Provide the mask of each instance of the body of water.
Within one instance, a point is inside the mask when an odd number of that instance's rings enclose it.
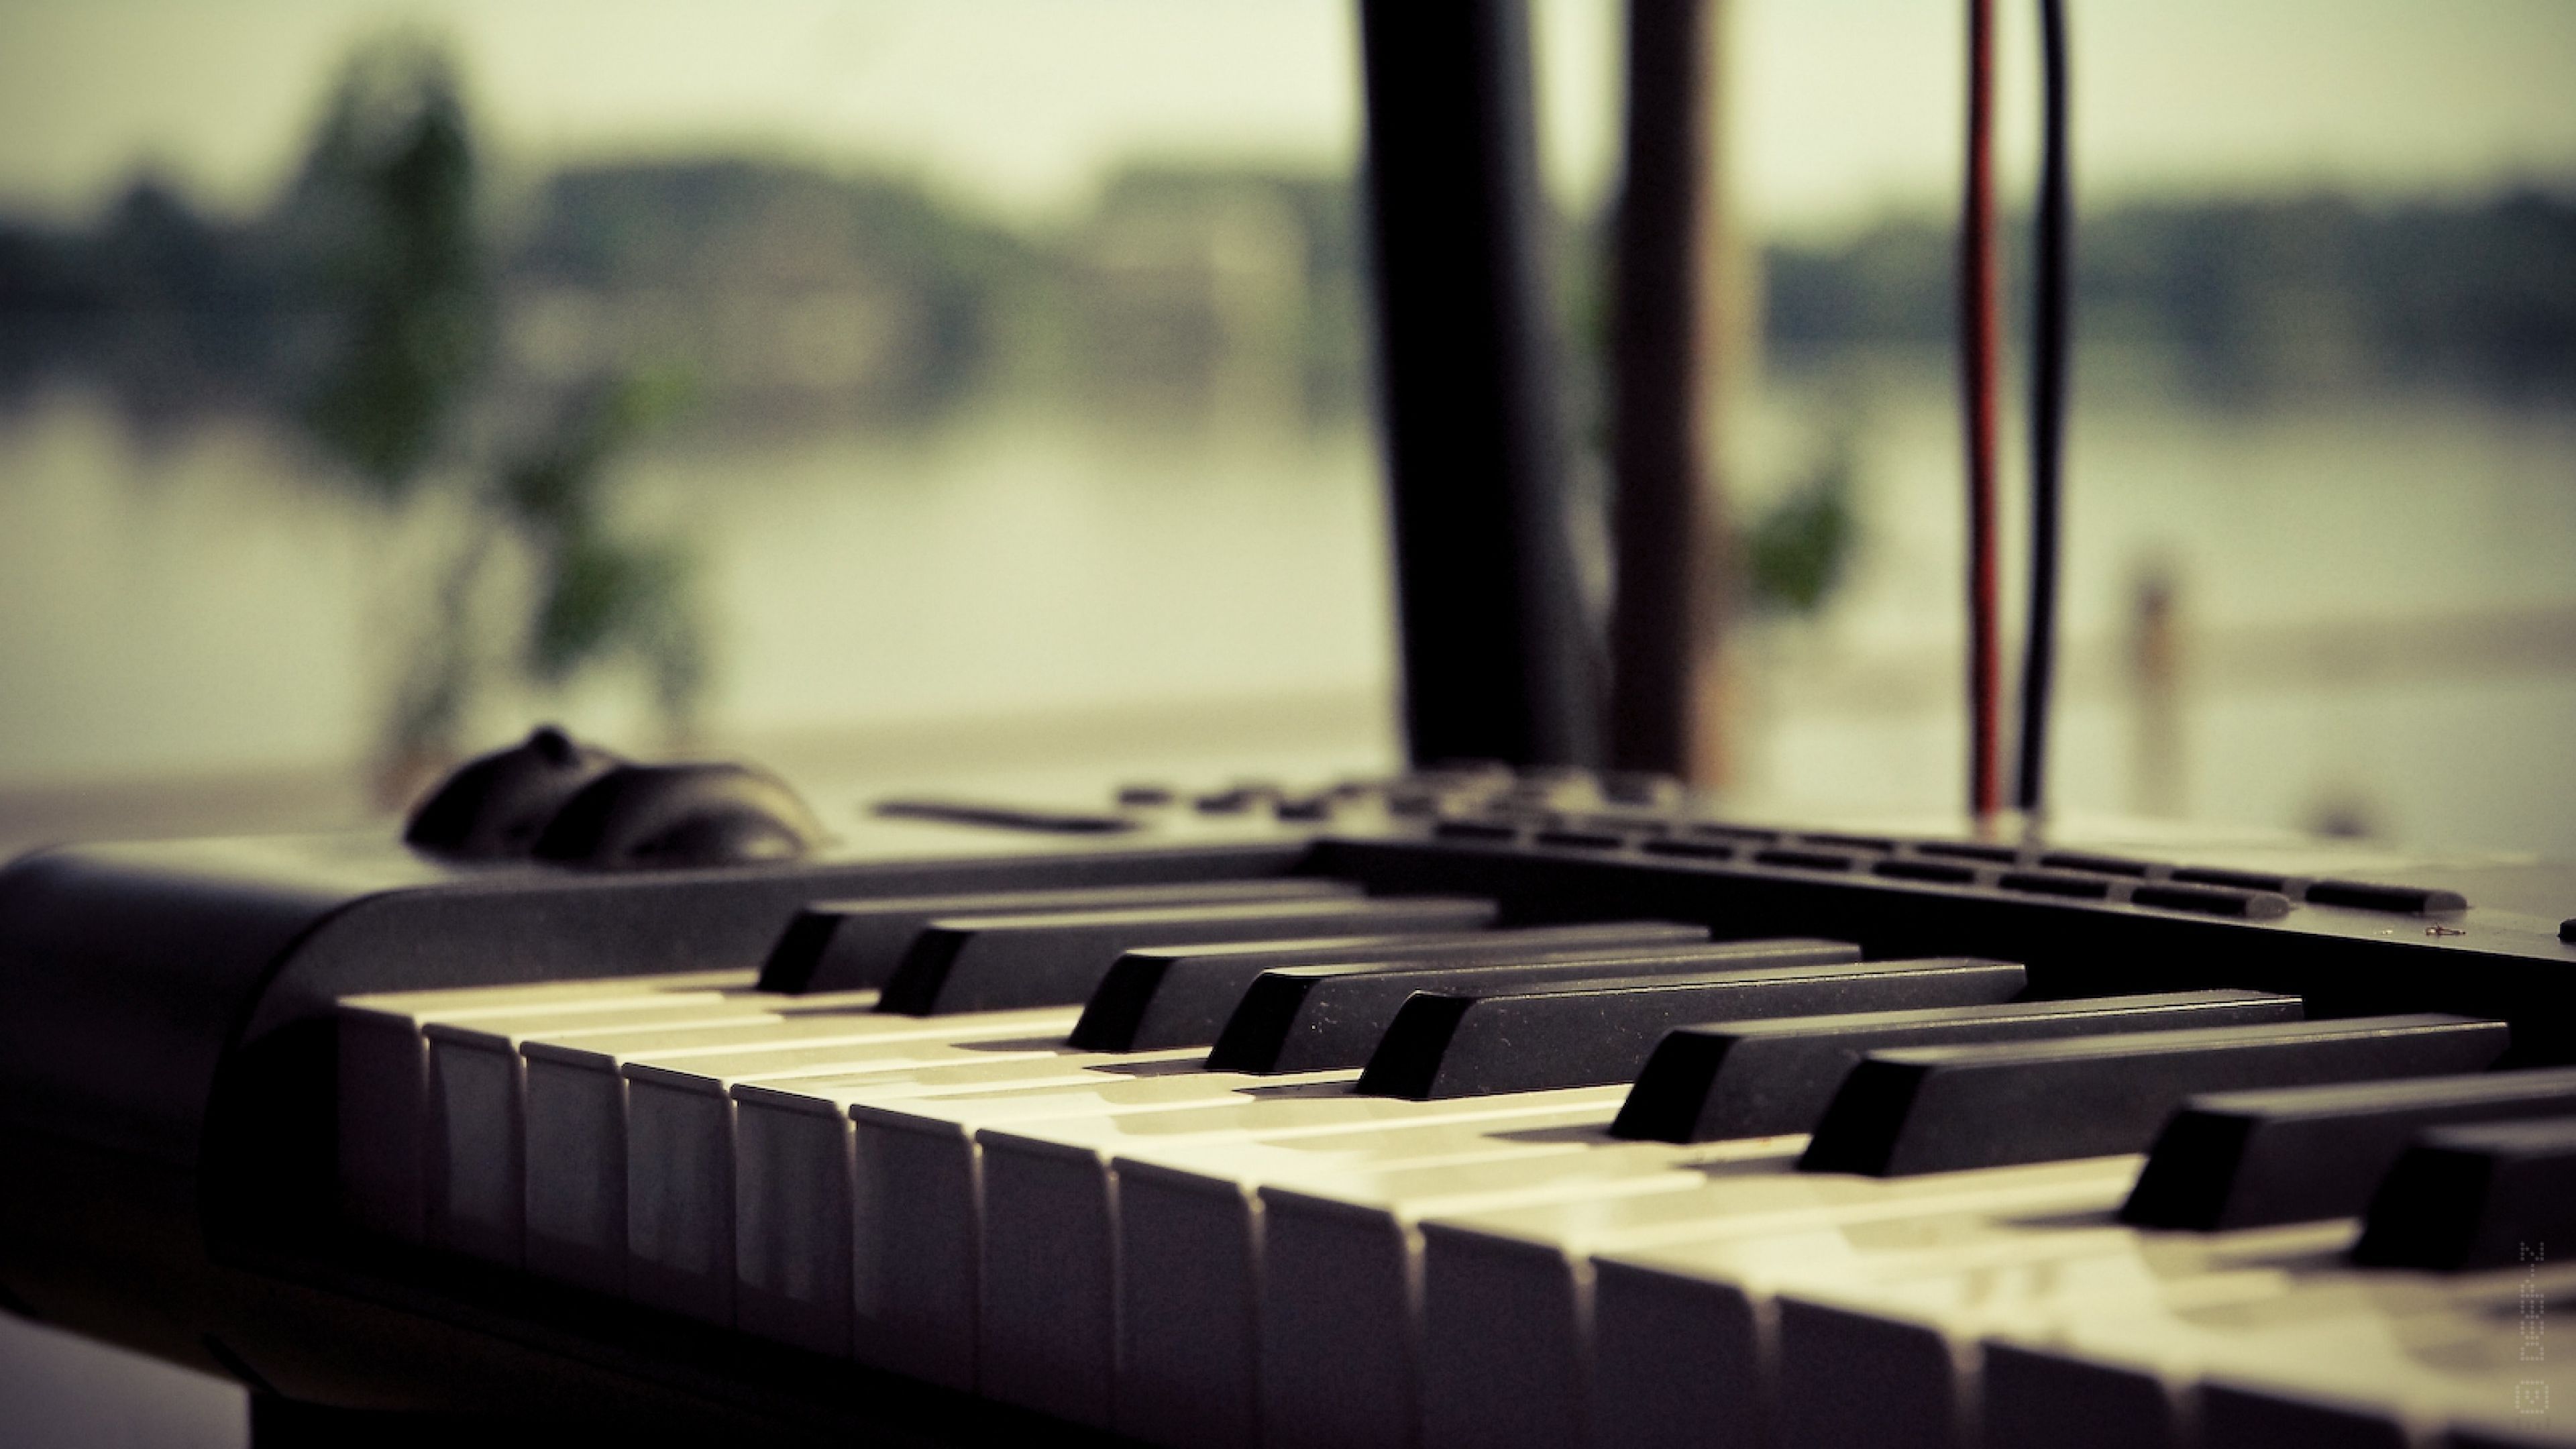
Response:
[[[2066,684],[2052,779],[2065,807],[2266,824],[2359,826],[2399,839],[2576,854],[2576,411],[2430,391],[2213,401],[2154,386],[2103,388],[2098,368],[2073,430],[2067,507]],[[1315,702],[1312,755],[1361,763],[1393,757],[1393,627],[1375,449],[1366,427],[1169,430],[1115,415],[1030,406],[989,409],[920,430],[671,441],[633,459],[629,493],[638,525],[681,531],[699,550],[717,648],[708,737],[743,741],[854,728],[970,729],[1139,710],[1253,716]],[[354,762],[367,755],[438,519],[389,520],[323,485],[287,435],[238,418],[140,437],[99,399],[64,391],[0,421],[0,787]],[[1847,583],[1819,619],[1762,623],[1736,638],[1733,757],[1740,793],[1777,808],[1939,812],[1960,794],[1958,467],[1946,373],[1922,362],[1782,375],[1732,422],[1738,493],[1753,506],[1844,429],[1859,463],[1860,544]],[[476,723],[496,735],[541,712],[649,745],[640,689],[610,677],[559,700],[495,697]],[[2182,646],[2169,691],[2145,697],[2128,664],[2134,594],[2148,575],[2169,582]]]

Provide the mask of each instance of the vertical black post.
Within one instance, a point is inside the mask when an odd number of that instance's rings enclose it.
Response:
[[[1529,28],[1525,0],[1360,0],[1367,121],[1367,171],[1375,270],[1381,403],[1390,481],[1408,737],[1413,759],[1491,758],[1520,763],[1594,763],[1598,704],[1566,525],[1563,452],[1535,146]]]
[[[1714,772],[1710,733],[1700,715],[1700,674],[1715,648],[1722,596],[1713,577],[1716,509],[1710,475],[1710,398],[1720,317],[1715,258],[1719,247],[1712,95],[1718,0],[1632,0],[1628,7],[1626,167],[1617,216],[1611,363],[1617,583],[1610,630],[1609,752],[1615,766],[1702,778]]]

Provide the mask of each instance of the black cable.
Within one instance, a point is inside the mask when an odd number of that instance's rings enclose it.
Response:
[[[1968,0],[1969,38],[1967,146],[1961,237],[1960,295],[1961,389],[1967,469],[1968,519],[1967,593],[1969,641],[1966,682],[1969,708],[1969,810],[1977,818],[1991,815],[2002,807],[2000,647],[1997,529],[1998,402],[2000,370],[2000,316],[1993,164],[1994,0]]]
[[[2044,799],[2045,751],[2053,680],[2060,545],[2060,495],[2072,312],[2071,286],[2072,208],[2069,179],[2067,44],[2063,0],[2040,0],[2044,78],[2043,150],[2035,226],[2036,252],[2031,406],[2032,496],[2029,618],[2021,694],[2020,742],[2016,805],[2027,814],[2040,814]]]

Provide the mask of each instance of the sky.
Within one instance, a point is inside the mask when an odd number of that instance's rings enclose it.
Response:
[[[497,0],[0,0],[0,206],[73,217],[96,208],[146,165],[219,207],[256,207],[291,167],[337,59],[359,38],[401,25],[446,37],[461,55],[484,136],[497,160],[532,173],[571,158],[755,149],[915,173],[964,199],[1034,222],[1078,211],[1106,172],[1127,156],[1256,156],[1314,165],[1348,165],[1359,141],[1354,24],[1343,0]],[[2074,0],[2078,183],[2086,197],[2332,185],[2370,195],[2479,192],[2524,180],[2576,185],[2576,2],[2551,0]],[[1730,190],[1765,229],[1832,229],[1894,203],[1937,204],[1959,162],[1959,0],[1730,0],[1727,56]],[[1615,179],[1618,6],[1605,0],[1538,0],[1543,147],[1552,189],[1577,205],[1602,198]],[[2006,4],[2005,154],[2027,175],[2036,92],[2028,4]]]

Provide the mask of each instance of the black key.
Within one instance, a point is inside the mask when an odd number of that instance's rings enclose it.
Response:
[[[2576,1239],[2576,1115],[2533,1120],[2435,1128],[2422,1133],[2398,1159],[2372,1201],[2352,1258],[2365,1265],[2450,1270],[2522,1266],[2542,1261],[2540,1255]]]
[[[2213,991],[1861,1013],[1698,1025],[1672,1031],[1654,1050],[1611,1130],[1618,1137],[1690,1143],[1811,1131],[1846,1075],[1866,1052],[1900,1047],[2025,1040],[2206,1027],[2298,1019],[2304,1014],[2300,998],[2245,991]]]
[[[2395,1161],[2422,1129],[2445,1125],[2576,1114],[2576,1069],[2555,1069],[2209,1095],[2190,1099],[2163,1128],[2120,1217],[2141,1226],[2211,1231],[2359,1215]]]
[[[1659,1040],[1675,1026],[1713,1018],[1734,1020],[1843,1011],[1999,1002],[2026,985],[2020,965],[1963,958],[1717,972],[1652,980],[1569,984],[1561,989],[1473,994],[1436,989],[1415,995],[1397,1013],[1354,1089],[1362,1094],[1428,1100],[1612,1083],[1634,1078]]]
[[[2429,1014],[2292,1023],[2035,1042],[1903,1049],[1869,1055],[1851,1072],[1821,1119],[1801,1164],[1804,1169],[1894,1176],[2143,1151],[2172,1110],[2188,1097],[2208,1092],[2458,1073],[2486,1069],[2509,1045],[2505,1023]]]
[[[1343,1069],[1365,1065],[1406,998],[1422,990],[1482,991],[1590,980],[1771,967],[1814,966],[1858,961],[1858,946],[1805,937],[1656,948],[1606,959],[1385,970],[1364,965],[1285,968],[1264,973],[1245,994],[1206,1058],[1209,1069],[1264,1074]]]
[[[1617,922],[1596,924],[1332,941],[1291,941],[1130,952],[1118,960],[1096,990],[1068,1041],[1074,1048],[1097,1051],[1141,1051],[1212,1043],[1252,983],[1265,971],[1288,966],[1343,964],[1469,964],[1616,958],[1620,953],[1659,946],[1707,945],[1706,927],[1660,922]]]
[[[891,976],[914,940],[932,920],[953,916],[1297,899],[1358,899],[1359,888],[1340,881],[1293,877],[813,902],[795,916],[761,969],[759,990],[794,993],[880,988]]]
[[[1490,924],[1496,909],[1490,901],[1443,897],[1298,900],[1136,908],[1129,910],[962,916],[937,919],[924,928],[884,986],[878,1010],[918,1016],[1085,1002],[1119,956],[1130,950],[1153,946],[1461,930]]]

